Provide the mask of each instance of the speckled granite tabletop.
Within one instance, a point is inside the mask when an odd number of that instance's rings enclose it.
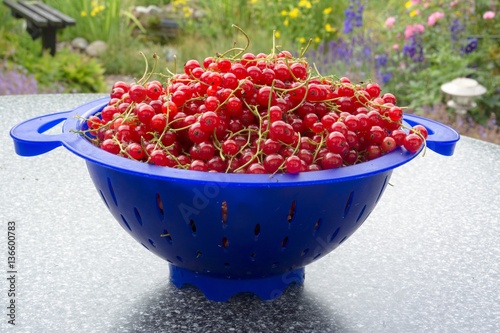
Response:
[[[63,148],[35,157],[28,158],[15,155],[9,129],[21,121],[40,115],[72,109],[101,95],[0,96],[0,175],[1,179],[0,206],[2,228],[0,232],[0,301],[1,332],[318,332],[500,332],[500,146],[464,137],[460,139],[453,157],[444,157],[430,152],[395,170],[383,197],[369,218],[355,234],[330,254],[306,267],[306,278],[303,286],[290,286],[280,298],[265,302],[252,295],[240,294],[226,303],[208,302],[194,286],[178,289],[170,283],[167,263],[149,252],[127,234],[108,212],[88,175],[84,161]],[[15,222],[16,241],[15,326],[9,324],[10,287],[7,248],[9,222]]]

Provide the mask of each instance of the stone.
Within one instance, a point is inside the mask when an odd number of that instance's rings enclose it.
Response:
[[[102,54],[107,48],[107,43],[103,41],[98,40],[91,43],[87,46],[85,50],[87,54],[93,57],[96,57]]]
[[[89,43],[85,38],[81,37],[76,37],[71,41],[71,45],[73,48],[78,50],[83,51],[88,47]]]

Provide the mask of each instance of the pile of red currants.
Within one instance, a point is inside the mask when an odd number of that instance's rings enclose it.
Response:
[[[427,129],[420,125],[404,129],[402,123],[403,109],[396,105],[396,97],[389,93],[382,94],[378,83],[355,84],[346,77],[338,78],[317,74],[304,57],[293,57],[289,51],[266,54],[241,53],[234,57],[221,56],[207,57],[204,61],[190,60],[186,63],[182,74],[163,75],[162,80],[152,80],[153,71],[135,83],[116,82],[112,87],[109,103],[99,113],[86,119],[88,128],[85,134],[95,145],[108,152],[135,160],[160,166],[212,172],[260,174],[295,173],[337,168],[356,164],[382,156],[401,146],[411,152],[418,152],[426,141]]]

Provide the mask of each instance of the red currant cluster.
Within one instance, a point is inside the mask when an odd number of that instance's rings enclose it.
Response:
[[[164,84],[157,80],[142,79],[135,83],[116,82],[112,88],[108,105],[99,113],[86,119],[94,143],[105,151],[125,157],[161,166],[202,171],[258,174],[291,173],[337,168],[371,160],[402,146],[410,152],[419,151],[427,136],[427,129],[419,125],[405,132],[402,127],[403,109],[397,106],[394,95],[387,93],[381,96],[381,88],[377,83],[355,84],[345,77],[339,79],[312,74],[313,70],[304,58],[294,58],[290,52],[282,51],[278,53],[264,54],[245,53],[235,58],[220,57],[207,57],[201,65],[197,60],[189,60],[184,67],[184,73],[168,75]]]

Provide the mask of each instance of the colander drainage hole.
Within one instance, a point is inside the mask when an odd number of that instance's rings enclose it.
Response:
[[[108,209],[109,209],[109,206],[102,191],[100,189],[99,191],[100,195]]]
[[[256,253],[251,253],[250,255],[250,259],[251,261],[255,261],[256,257]]]
[[[230,267],[230,264],[227,262],[224,263],[224,268],[226,268],[226,269]]]
[[[123,222],[127,228],[128,228],[131,232],[132,230],[130,226],[123,215],[120,215]]]
[[[366,206],[365,204],[361,211],[356,221],[357,224],[361,219],[363,215],[366,208]]]
[[[159,235],[161,236],[159,237],[163,237],[165,238],[170,242],[172,242],[172,238],[168,230],[165,229],[163,233]]]
[[[108,176],[107,181],[108,187],[112,198],[116,206],[118,206],[116,197],[114,191],[114,190],[112,186],[110,178]]]
[[[156,248],[156,246],[154,242],[152,241],[154,240],[148,239],[148,241],[151,245],[152,247]]]
[[[159,193],[156,193],[156,200],[157,206],[162,217],[164,216],[164,209],[161,197]]]
[[[282,250],[283,249],[285,248],[287,244],[289,239],[288,240],[288,236],[285,236],[281,243]]]
[[[316,254],[313,258],[313,260],[317,259],[320,255],[321,257],[321,253]]]
[[[202,252],[200,250],[196,250],[196,258],[200,258],[202,256]]]
[[[176,258],[179,262],[183,262],[183,261],[182,257],[178,256],[176,256]]]
[[[344,210],[344,217],[345,219],[348,214],[351,207],[352,202],[353,198],[353,192],[351,192],[346,203]]]
[[[225,201],[223,201],[221,205],[221,216],[222,222],[224,226],[227,224],[228,213],[228,209],[227,202]]]
[[[291,223],[295,214],[296,205],[296,201],[294,199],[291,204],[287,220],[288,220],[289,223]]]
[[[256,237],[259,236],[261,228],[260,230],[260,224],[256,224],[254,230],[254,234]]]
[[[227,249],[229,245],[229,242],[227,238],[225,237],[222,238],[222,243],[221,243],[223,248]]]
[[[134,212],[137,220],[140,225],[144,225],[143,224],[142,218],[137,208],[135,206],[134,208]]]
[[[189,225],[193,234],[194,237],[196,234],[196,229],[197,231],[196,225],[193,219],[190,219]]]
[[[335,239],[337,236],[340,230],[340,226],[339,228],[337,228],[330,238],[329,241],[331,243],[335,241]]]
[[[301,253],[301,256],[303,256],[307,255],[308,251],[309,253],[309,248],[304,249]]]

